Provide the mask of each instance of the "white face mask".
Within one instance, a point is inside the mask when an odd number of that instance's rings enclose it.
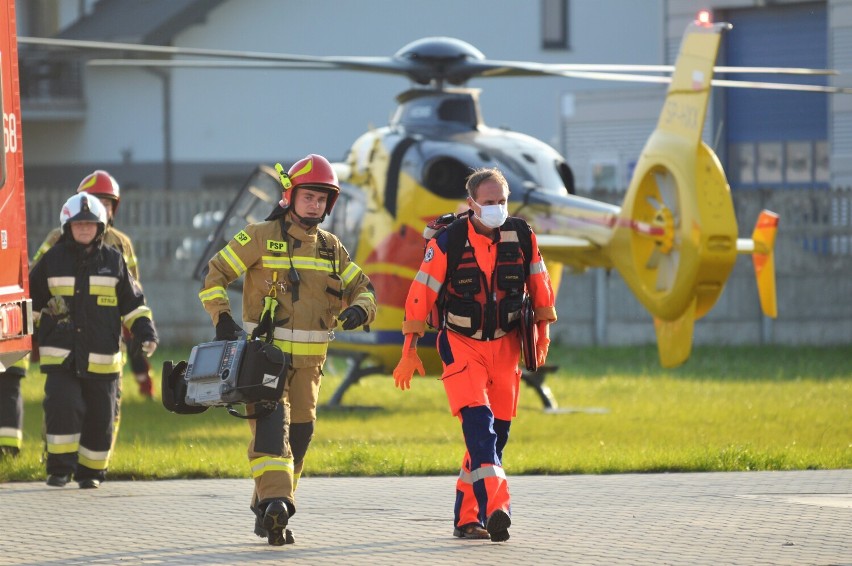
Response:
[[[490,228],[498,228],[504,224],[508,217],[508,209],[506,204],[498,204],[494,205],[479,205],[481,209],[481,214],[476,216],[484,225]]]

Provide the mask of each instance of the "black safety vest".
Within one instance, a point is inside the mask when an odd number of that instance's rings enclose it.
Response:
[[[495,268],[490,282],[476,263],[474,250],[467,238],[467,224],[469,220],[466,216],[454,221],[436,234],[436,238],[446,237],[447,272],[438,300],[440,324],[460,334],[479,340],[489,340],[501,337],[518,327],[531,254],[531,231],[528,224],[521,219],[511,217],[501,226]]]

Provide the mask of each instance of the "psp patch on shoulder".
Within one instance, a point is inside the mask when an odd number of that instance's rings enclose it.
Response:
[[[424,262],[430,262],[431,260],[434,256],[434,250],[432,247],[428,247],[426,251],[424,257]]]
[[[251,241],[251,237],[243,230],[242,230],[233,237],[240,245],[244,246]]]

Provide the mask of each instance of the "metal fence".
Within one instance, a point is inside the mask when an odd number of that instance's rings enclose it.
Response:
[[[741,256],[716,307],[696,325],[696,344],[744,344],[767,343],[796,344],[852,344],[852,188],[829,190],[760,190],[734,193],[734,200],[741,236],[750,235],[759,211],[765,207],[781,215],[776,247],[776,262],[779,308],[779,318],[771,321],[761,316],[751,260]],[[142,282],[164,341],[192,344],[211,338],[211,323],[196,297],[201,284],[190,276],[213,227],[215,211],[225,210],[235,194],[231,191],[125,191],[118,213],[118,225],[133,238],[139,260]],[[652,343],[654,339],[652,320],[617,275],[595,270],[582,275],[565,274],[556,307],[560,317],[553,334],[557,342],[575,345]],[[68,195],[57,190],[28,190],[27,199],[30,256],[48,232],[58,224],[58,211]],[[619,204],[624,194],[597,192],[583,196]],[[237,310],[240,302],[235,294],[231,301]]]

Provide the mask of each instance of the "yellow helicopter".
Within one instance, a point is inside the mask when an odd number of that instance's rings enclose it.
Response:
[[[777,316],[773,248],[778,217],[767,210],[760,214],[751,238],[739,238],[730,190],[718,157],[701,139],[711,85],[825,92],[850,92],[842,88],[792,84],[722,81],[712,78],[721,35],[731,24],[711,22],[705,13],[688,26],[674,67],[643,67],[641,71],[672,71],[671,76],[625,74],[635,66],[558,65],[490,60],[469,43],[446,37],[427,38],[410,43],[391,57],[318,57],[76,41],[24,38],[24,43],[182,55],[264,60],[263,69],[291,66],[321,70],[343,69],[404,75],[419,86],[397,95],[399,106],[389,125],[364,133],[352,146],[345,162],[335,164],[341,183],[341,195],[325,227],[338,234],[375,287],[380,309],[368,332],[338,332],[329,352],[351,359],[348,374],[328,404],[337,407],[348,387],[370,374],[388,374],[399,359],[402,342],[401,328],[406,295],[424,254],[423,226],[438,216],[465,208],[464,180],[474,167],[499,167],[510,184],[510,214],[525,218],[533,227],[556,289],[565,266],[578,273],[592,267],[617,270],[654,319],[660,362],[665,367],[680,366],[690,355],[695,320],[708,313],[722,292],[738,254],[753,254],[761,307],[766,316]],[[621,206],[575,196],[573,175],[564,158],[550,146],[532,137],[485,126],[480,113],[477,90],[462,86],[472,77],[555,76],[670,83],[657,126],[646,143]],[[247,223],[262,220],[278,202],[282,191],[274,169],[259,165],[236,196],[200,259],[194,275],[200,277],[208,259]],[[186,66],[235,66],[236,62],[187,60],[92,60],[97,65]],[[432,332],[418,342],[427,373],[441,372]],[[547,409],[557,405],[543,379],[548,368],[523,378],[533,386]]]

